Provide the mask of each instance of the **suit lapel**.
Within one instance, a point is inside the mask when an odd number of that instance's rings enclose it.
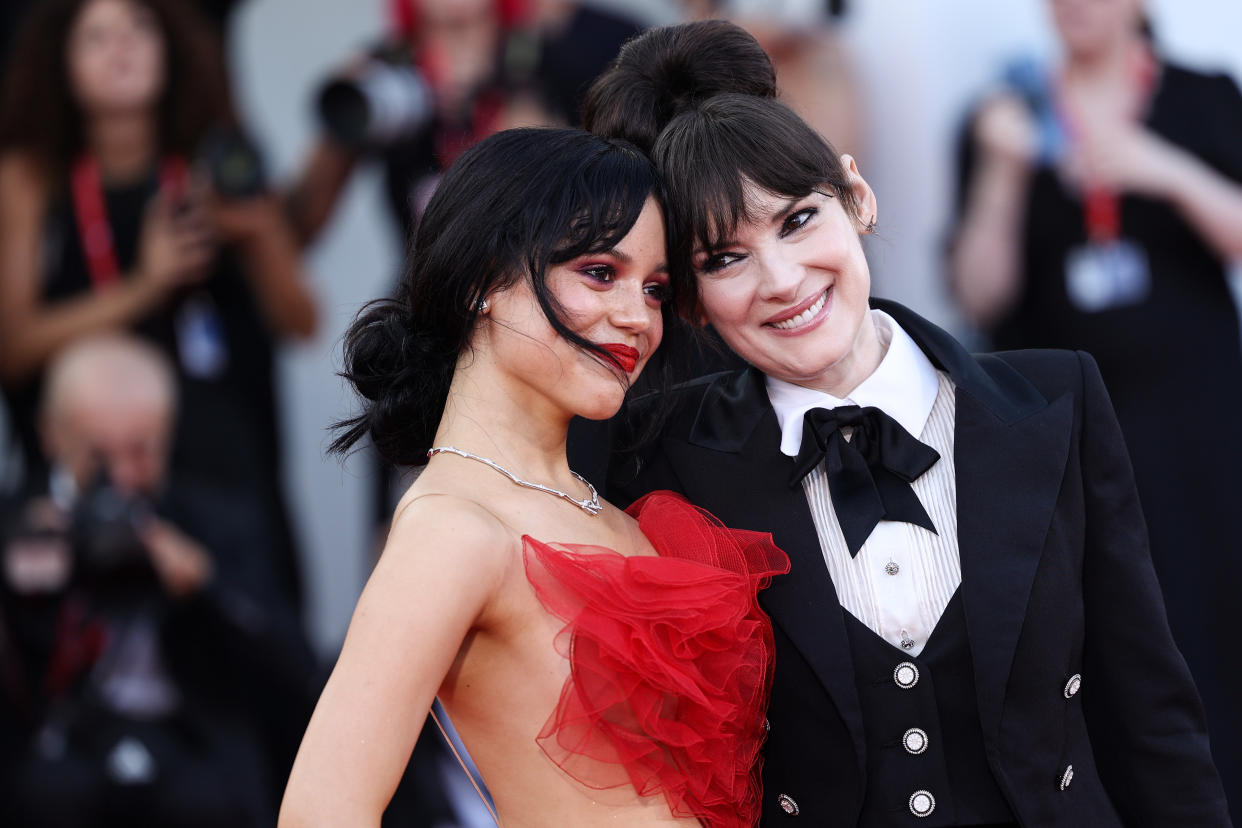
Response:
[[[959,553],[961,558],[963,604],[974,665],[980,716],[986,734],[993,735],[999,725],[1006,685],[1027,609],[1027,604],[1057,500],[1068,456],[1073,413],[1072,399],[1066,395],[1019,422],[1006,423],[968,392],[958,391],[956,412],[955,443]]]
[[[962,573],[961,591],[974,668],[981,723],[990,737],[999,726],[1006,685],[1027,609],[1027,604],[1058,498],[1068,457],[1073,419],[1073,401],[1068,394],[1048,403],[1033,385],[1007,363],[992,355],[972,356],[944,332],[898,304],[881,301],[872,303],[889,313],[910,334],[938,368],[947,372],[957,385],[955,416],[955,461],[959,549]]]
[[[791,573],[777,577],[759,597],[766,611],[801,653],[833,701],[850,730],[860,768],[865,766],[865,743],[852,659],[840,604],[826,567],[809,508],[801,486],[790,488],[788,482],[794,460],[779,452],[780,430],[758,371],[749,370],[715,396],[706,395],[688,443],[669,439],[664,445],[680,468],[696,468],[695,481],[686,481],[685,492],[691,501],[722,517],[731,527],[772,532],[775,542],[791,558]]]

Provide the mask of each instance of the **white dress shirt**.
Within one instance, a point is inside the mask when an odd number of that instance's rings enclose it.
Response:
[[[842,606],[886,641],[912,655],[919,655],[962,579],[957,537],[956,490],[953,461],[955,388],[950,378],[938,371],[909,335],[886,312],[871,310],[885,353],[878,368],[845,399],[768,377],[767,391],[781,427],[781,453],[796,457],[801,445],[804,414],[811,409],[853,405],[877,407],[940,454],[940,459],[911,486],[931,518],[937,532],[903,522],[881,520],[856,555],[850,555],[834,510],[822,462],[802,481],[824,558]]]

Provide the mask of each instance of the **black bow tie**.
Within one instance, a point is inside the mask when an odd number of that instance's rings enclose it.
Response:
[[[789,484],[793,488],[822,461],[826,461],[827,480],[834,508],[851,556],[855,556],[881,519],[909,522],[935,532],[934,525],[910,484],[940,459],[939,453],[910,434],[894,419],[877,408],[848,405],[831,409],[815,408],[805,413],[801,446]],[[847,441],[841,433],[843,427],[853,427],[852,439]]]

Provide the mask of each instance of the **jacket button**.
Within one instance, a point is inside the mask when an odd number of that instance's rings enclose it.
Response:
[[[894,669],[893,678],[897,686],[903,689],[909,689],[913,687],[918,683],[920,674],[917,666],[910,662],[902,662]]]
[[[1081,674],[1075,674],[1068,679],[1064,688],[1063,693],[1065,699],[1072,699],[1078,693],[1081,686],[1082,679]]]
[[[936,805],[934,796],[929,791],[923,790],[917,790],[909,797],[909,809],[915,816],[921,818],[929,816],[934,812]]]
[[[902,740],[903,745],[908,754],[917,755],[922,753],[927,749],[928,743],[928,738],[926,732],[919,728],[911,728],[904,733]]]
[[[789,796],[785,794],[781,794],[778,798],[778,802],[782,810],[787,814],[791,816],[795,816],[799,815],[799,808],[796,802]]]
[[[1074,775],[1073,767],[1071,763],[1065,769],[1061,777],[1059,786],[1061,791],[1063,791],[1067,789],[1071,783]]]

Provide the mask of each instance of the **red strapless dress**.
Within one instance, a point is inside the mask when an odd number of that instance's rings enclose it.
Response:
[[[602,789],[630,784],[642,796],[663,794],[674,816],[699,818],[710,828],[752,828],[760,813],[760,749],[765,736],[764,717],[772,677],[774,648],[770,622],[757,603],[757,593],[775,575],[789,571],[789,560],[766,533],[731,530],[678,495],[656,491],[628,509],[660,556],[627,557],[605,547],[545,543],[524,536],[526,573],[545,609],[567,623],[556,640],[558,649],[570,662],[570,671],[557,706],[537,738],[542,749],[562,769],[587,787]]]

